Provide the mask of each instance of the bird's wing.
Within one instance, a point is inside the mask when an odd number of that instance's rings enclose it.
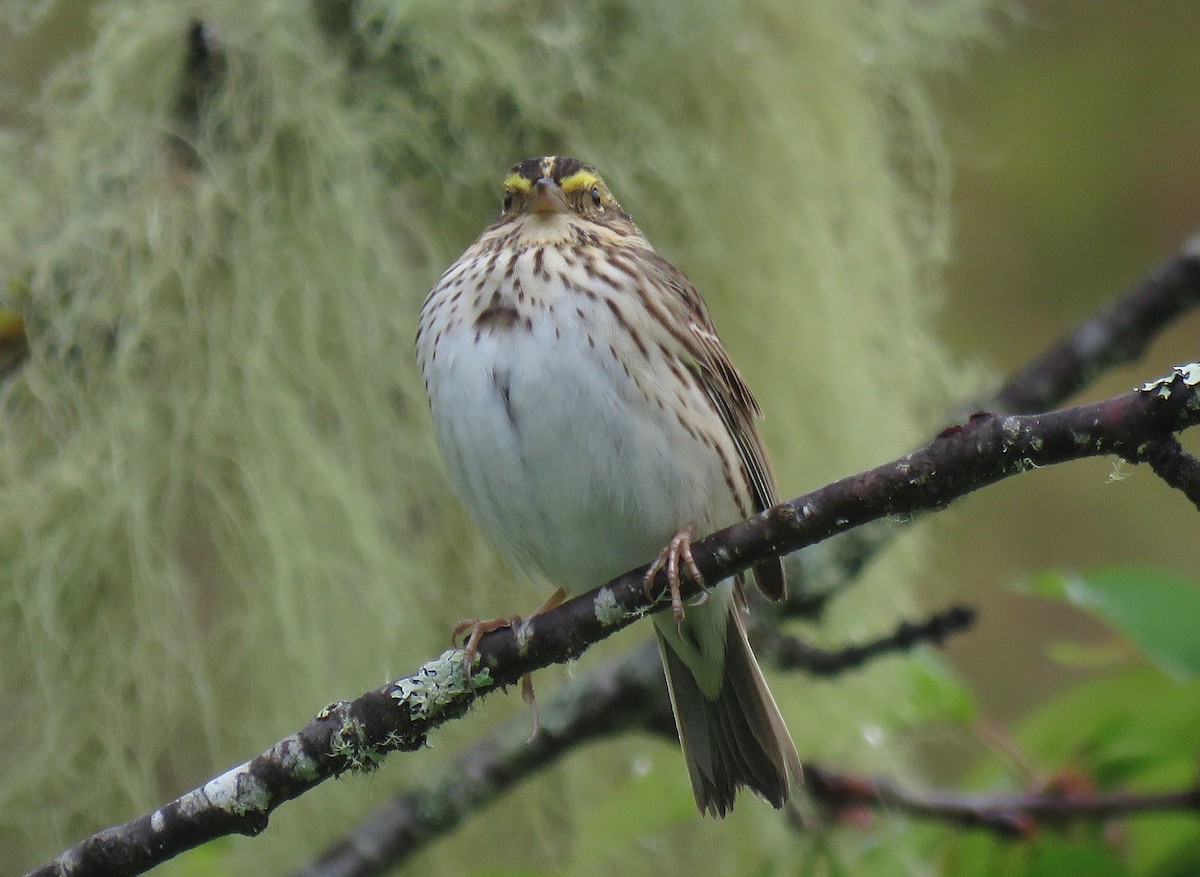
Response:
[[[760,512],[777,504],[779,499],[775,475],[755,421],[762,416],[761,409],[748,386],[721,343],[707,307],[693,285],[683,273],[660,255],[651,251],[650,262],[669,291],[672,325],[682,330],[672,333],[683,347],[684,364],[697,378],[707,397],[731,436],[746,474],[755,511]],[[765,596],[773,600],[782,600],[787,593],[781,560],[774,558],[754,567],[756,583]]]

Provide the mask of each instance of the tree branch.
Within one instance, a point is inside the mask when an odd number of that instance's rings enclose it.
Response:
[[[961,826],[986,829],[1006,837],[1029,838],[1045,825],[1061,826],[1081,821],[1102,820],[1143,813],[1179,811],[1200,812],[1200,786],[1174,791],[1138,794],[1129,792],[1077,792],[1058,789],[1035,793],[983,795],[974,796],[943,792],[919,792],[907,789],[886,778],[869,778],[858,775],[833,771],[806,763],[805,770],[809,793],[825,808],[836,811],[862,807],[906,814]]]
[[[515,786],[548,767],[579,746],[610,735],[645,730],[674,739],[675,730],[656,644],[649,640],[629,654],[591,669],[585,677],[571,680],[547,699],[538,701],[540,732],[530,740],[528,720],[514,720],[468,746],[447,766],[442,778],[431,787],[406,791],[379,808],[312,864],[294,873],[292,877],[365,877],[383,873],[395,868]]]
[[[1141,456],[1157,475],[1169,485],[1179,490],[1200,510],[1200,460],[1186,452],[1174,436],[1164,439],[1147,442],[1143,447]]]
[[[404,792],[377,810],[309,866],[293,873],[292,877],[368,877],[398,867],[430,843],[521,782],[546,769],[579,746],[601,738],[640,730],[675,740],[677,735],[655,643],[648,642],[623,657],[594,668],[584,677],[572,680],[543,703],[539,699],[540,731],[532,740],[528,739],[528,722],[514,721],[467,747],[446,769],[443,779],[431,787]],[[803,670],[827,676],[857,668],[868,659],[892,652],[908,651],[924,641],[940,645],[945,637],[968,627],[974,614],[962,607],[955,607],[918,622],[903,622],[893,631],[875,640],[827,653],[789,637],[766,646],[760,657],[778,667]]]
[[[1108,369],[1135,360],[1162,330],[1181,315],[1200,304],[1200,237],[1199,233],[1127,293],[1078,326],[1048,351],[1031,362],[1007,381],[983,407],[1004,412],[1027,413],[1042,411],[1059,404]]]
[[[1168,325],[1200,304],[1200,232],[1127,292],[1084,321],[1044,354],[1033,360],[1002,384],[990,397],[959,408],[964,418],[969,411],[982,409],[1002,413],[1035,413],[1058,405],[1109,369],[1135,360]],[[883,521],[859,528],[822,543],[819,548],[786,558],[789,581],[800,586],[790,588],[786,615],[818,618],[828,600],[842,590],[897,535],[897,528]],[[1165,461],[1163,466],[1183,477],[1184,460]],[[1187,494],[1194,501],[1200,487]],[[1182,484],[1166,479],[1181,490]],[[1188,480],[1196,485],[1197,476]]]
[[[901,621],[894,631],[885,636],[865,643],[848,645],[836,650],[826,650],[815,647],[795,637],[787,636],[775,630],[762,651],[764,658],[769,655],[771,665],[782,670],[801,670],[811,675],[821,677],[834,676],[863,666],[873,660],[888,654],[897,654],[910,651],[922,644],[942,645],[949,636],[966,630],[974,624],[977,615],[971,607],[954,606],[918,622]]]
[[[259,834],[275,808],[332,776],[373,766],[389,751],[421,749],[430,730],[463,714],[478,698],[537,669],[576,658],[591,645],[665,605],[648,599],[642,583],[645,565],[512,629],[499,630],[482,639],[472,685],[464,676],[461,650],[450,650],[407,676],[354,700],[330,705],[306,726],[267,751],[148,815],[91,837],[35,871],[35,875],[139,873],[205,841],[228,833]],[[1200,364],[1113,399],[1040,415],[975,415],[966,423],[946,430],[927,445],[891,463],[854,475],[792,500],[695,543],[692,554],[708,581],[722,581],[768,556],[778,556],[883,517],[945,508],[952,500],[1004,478],[1047,465],[1112,453],[1137,461],[1147,445],[1200,422]],[[683,596],[693,596],[696,589],[689,581]]]

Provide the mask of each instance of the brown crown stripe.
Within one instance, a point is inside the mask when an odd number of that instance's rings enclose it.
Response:
[[[544,176],[557,182],[582,170],[594,170],[585,165],[579,160],[571,157],[557,156],[527,158],[513,166],[510,173],[518,174],[523,178],[532,182]]]

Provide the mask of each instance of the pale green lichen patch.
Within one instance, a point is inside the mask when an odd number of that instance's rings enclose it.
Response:
[[[1186,364],[1175,366],[1170,374],[1146,383],[1140,388],[1141,392],[1150,393],[1160,398],[1169,398],[1172,384],[1177,379],[1181,379],[1185,386],[1192,387],[1200,385],[1200,363],[1195,362]]]
[[[468,679],[464,666],[464,653],[462,649],[451,649],[424,665],[411,675],[396,681],[390,696],[408,707],[413,719],[421,720],[430,718],[450,703],[478,689],[490,687],[494,682],[486,668],[476,669]]]
[[[1112,469],[1106,480],[1109,483],[1118,482],[1124,480],[1132,475],[1132,470],[1127,464],[1125,460],[1119,457],[1113,457]],[[1139,454],[1142,449],[1139,448]]]
[[[330,752],[333,757],[344,760],[351,771],[363,771],[371,769],[377,760],[370,747],[364,745],[365,727],[356,719],[350,718],[345,721],[330,735]]]
[[[597,619],[603,626],[607,627],[619,624],[627,618],[627,611],[620,606],[612,590],[606,587],[600,589],[594,601],[593,610]]]
[[[1005,445],[1009,446],[1017,442],[1021,434],[1021,426],[1018,418],[1010,416],[1004,418],[1001,424],[1001,431]]]
[[[299,737],[292,735],[282,742],[276,748],[279,752],[279,759],[284,769],[292,776],[304,782],[313,782],[319,779],[320,774],[317,762],[305,752]]]
[[[186,818],[214,807],[241,816],[251,812],[265,812],[270,802],[270,791],[250,773],[248,761],[207,782],[202,788],[187,793],[179,799],[179,815]]]
[[[517,625],[515,629],[514,634],[519,655],[523,656],[527,653],[530,638],[532,633],[532,629],[527,620]]]
[[[1150,393],[1160,398],[1166,398],[1170,396],[1170,384],[1173,377],[1163,377],[1150,382],[1145,383],[1141,388],[1141,392]]]
[[[330,703],[316,714],[316,720],[323,720],[331,717],[337,711],[348,707],[348,702],[343,700]]]
[[[344,761],[347,770],[358,773],[366,773],[374,770],[383,762],[387,748],[367,744],[368,735],[365,727],[358,719],[349,718],[330,736],[330,753],[333,757]]]
[[[1200,385],[1200,362],[1194,362],[1174,367],[1175,374],[1182,378],[1185,384],[1189,386],[1195,386]]]

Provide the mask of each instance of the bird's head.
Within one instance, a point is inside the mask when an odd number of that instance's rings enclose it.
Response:
[[[558,156],[546,156],[527,159],[513,166],[504,182],[503,217],[529,216],[546,219],[558,216],[577,217],[602,223],[610,219],[628,219],[596,170],[574,158]]]

